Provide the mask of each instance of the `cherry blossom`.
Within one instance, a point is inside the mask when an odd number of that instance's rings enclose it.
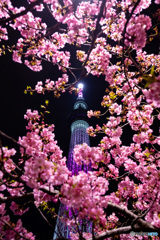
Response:
[[[159,108],[160,106],[160,96],[159,92],[160,82],[160,75],[155,79],[157,80],[149,85],[149,90],[145,89],[143,91],[145,96],[148,103],[151,104],[157,108]]]

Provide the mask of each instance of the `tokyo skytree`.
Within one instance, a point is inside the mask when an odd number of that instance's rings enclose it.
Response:
[[[78,97],[73,107],[73,110],[69,117],[70,127],[71,133],[69,150],[67,164],[68,169],[72,172],[72,175],[77,175],[79,171],[83,170],[87,173],[91,169],[91,165],[86,165],[78,166],[75,162],[73,156],[73,150],[75,146],[75,145],[79,144],[86,143],[90,146],[90,140],[88,135],[85,130],[89,127],[87,115],[87,109],[88,107],[83,96],[83,86],[84,85],[80,84],[78,86],[79,90]],[[60,238],[66,238],[70,239],[70,231],[74,231],[64,223],[63,222],[63,218],[66,218],[68,215],[71,219],[72,217],[72,211],[68,207],[61,203],[59,208],[54,235],[53,238],[54,240]],[[84,222],[84,220],[83,220],[78,224],[81,231],[91,232],[92,230],[92,226],[91,222]]]

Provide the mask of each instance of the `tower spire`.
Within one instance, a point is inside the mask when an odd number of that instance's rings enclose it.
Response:
[[[84,98],[83,97],[83,85],[84,84],[80,83],[78,85],[79,92],[78,93],[78,99]]]

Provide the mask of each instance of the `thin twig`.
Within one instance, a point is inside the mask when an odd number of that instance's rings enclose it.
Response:
[[[4,223],[10,228],[17,234],[20,235],[18,236],[24,239],[29,240],[31,239],[29,238],[27,238],[23,236],[14,229],[9,223],[4,220],[0,219],[0,221],[2,221]]]
[[[0,130],[0,135],[8,139],[9,140],[10,140],[17,145],[18,145],[23,148],[25,149],[26,148],[17,142],[19,141],[17,141],[13,138],[9,136]]]
[[[158,189],[155,197],[155,198],[152,202],[149,208],[142,214],[138,216],[137,215],[137,219],[136,217],[132,222],[131,225],[135,225],[134,224],[138,219],[143,218],[144,218],[153,206],[153,205],[155,202],[157,198],[158,194]]]
[[[38,207],[36,207],[39,212],[43,218],[51,228],[53,228],[52,224],[49,223],[49,222],[42,212]]]
[[[140,65],[139,67],[138,65],[134,59],[132,57],[129,50],[127,48],[128,55],[130,59],[134,65],[139,71],[142,75],[143,73],[143,72]]]
[[[91,44],[89,49],[87,55],[85,62],[83,63],[83,67],[85,66],[89,58],[91,52],[94,47],[95,43],[98,33],[98,32],[100,25],[99,23],[101,18],[103,14],[103,11],[105,6],[106,0],[103,0],[100,8],[100,12],[99,12],[96,24],[96,27],[93,33],[93,36]]]
[[[127,81],[132,92],[132,93],[134,97],[133,91],[131,87],[130,83],[127,76],[125,65],[124,58],[125,60],[124,48],[125,50],[125,36],[127,28],[127,26],[136,8],[139,4],[141,0],[138,0],[135,4],[128,18],[127,19],[127,20],[124,27],[123,34],[122,47],[123,45],[122,63],[124,67],[124,73]]]

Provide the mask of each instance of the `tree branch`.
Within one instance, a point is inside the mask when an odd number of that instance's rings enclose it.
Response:
[[[30,4],[29,5],[27,8],[19,13],[11,15],[9,18],[3,19],[0,20],[0,25],[2,25],[8,23],[8,22],[13,20],[28,13],[30,11],[37,5],[38,5],[42,2],[44,1],[42,0],[37,0],[35,1]]]
[[[123,33],[122,48],[123,46],[122,59],[122,63],[124,66],[124,71],[125,77],[132,92],[132,93],[134,97],[133,91],[131,87],[130,83],[127,76],[126,68],[124,60],[125,60],[125,56],[124,52],[125,46],[125,36],[127,28],[127,26],[136,8],[139,4],[141,0],[138,0],[135,4],[131,12],[128,17],[124,27]]]
[[[110,230],[108,230],[108,231],[101,234],[97,236],[96,235],[94,239],[97,240],[102,240],[108,237],[121,234],[126,233],[130,233],[132,229],[132,227],[130,226],[124,226],[126,227],[121,227],[116,229]],[[90,238],[89,240],[91,240]]]
[[[27,193],[23,195],[19,196],[14,196],[4,197],[0,197],[0,203],[4,203],[18,200],[19,201],[28,200],[33,199],[33,193],[31,192],[29,193]]]
[[[42,187],[38,190],[40,190],[51,195],[55,195],[54,196],[60,193],[59,192],[58,190],[51,191],[49,188],[50,187]]]
[[[36,206],[37,209],[43,218],[52,229],[53,227],[52,223],[51,225],[50,223],[46,217],[44,215],[40,209]]]
[[[160,233],[160,229],[159,229],[148,222],[147,222],[144,220],[140,218],[138,218],[138,216],[131,211],[126,208],[110,202],[108,202],[108,208],[114,210],[119,213],[121,213],[126,216],[132,219],[136,219],[137,217],[137,220],[133,226],[132,229],[133,230],[142,231],[140,230],[156,231]]]
[[[109,230],[101,234],[100,234],[93,239],[98,240],[102,240],[108,237],[116,235],[125,234],[129,233],[133,230],[134,231],[147,231],[151,232],[155,231],[159,233],[160,233],[160,229],[153,226],[149,223],[142,219],[138,218],[138,216],[129,210],[124,207],[118,205],[110,202],[108,202],[108,208],[124,215],[130,218],[131,219],[136,219],[136,223],[132,226],[132,225],[121,227],[115,229]],[[90,238],[89,240],[91,240]]]
[[[123,44],[122,42],[123,50],[123,63],[124,61],[124,49],[125,43],[124,45],[126,31],[127,27],[128,24],[135,10],[139,4],[141,0],[138,0],[135,4],[131,12],[128,17],[124,27],[123,34]]]
[[[19,141],[17,141],[13,138],[9,136],[0,130],[0,135],[6,138],[11,141],[17,145],[18,145],[23,148],[25,149],[26,148],[17,142]]]
[[[105,6],[106,0],[103,0],[100,8],[100,12],[99,12],[96,24],[96,27],[94,31],[92,41],[89,49],[87,55],[87,57],[83,65],[84,66],[85,66],[89,58],[91,52],[94,47],[95,42],[97,37],[98,31],[100,25],[99,23],[101,18],[103,14],[103,11]]]

